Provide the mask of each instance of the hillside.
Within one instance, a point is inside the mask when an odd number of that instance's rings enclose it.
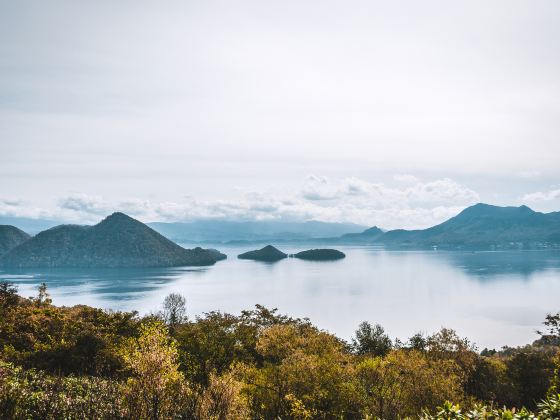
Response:
[[[372,235],[369,230],[357,235],[347,235],[340,237],[350,242],[357,243],[369,242],[391,246],[419,248],[436,246],[446,248],[505,248],[516,247],[535,248],[560,245],[560,212],[548,213],[535,212],[527,206],[513,207],[501,207],[480,203],[467,208],[456,216],[438,225],[422,230],[393,230],[385,233]]]
[[[115,213],[93,226],[61,225],[42,232],[4,255],[0,260],[0,265],[7,267],[151,267],[215,264],[218,258],[215,251],[208,251],[201,248],[187,250],[172,242],[144,224],[122,213]]]
[[[30,237],[27,233],[13,226],[7,225],[0,225],[0,256],[6,253],[29,239]]]

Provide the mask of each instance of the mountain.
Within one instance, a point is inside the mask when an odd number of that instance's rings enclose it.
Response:
[[[374,241],[384,234],[383,230],[376,226],[367,229],[360,233],[348,233],[343,235],[335,241],[332,242],[348,242],[346,241],[357,243],[370,243]]]
[[[6,267],[149,267],[201,265],[210,265],[216,263],[218,255],[215,250],[210,251],[199,248],[187,250],[171,241],[144,224],[122,213],[115,213],[93,226],[61,225],[42,232],[8,252],[0,258],[0,265]]]
[[[302,241],[327,237],[337,237],[346,233],[359,233],[366,227],[350,223],[331,223],[315,221],[299,222],[263,221],[240,222],[213,220],[200,220],[187,223],[165,223],[159,222],[149,223],[149,226],[163,235],[179,243],[197,242],[220,243],[233,241],[256,242],[291,241]]]
[[[456,216],[438,225],[422,230],[405,230],[401,229],[389,231],[381,234],[375,229],[373,236],[369,229],[360,234],[340,237],[352,243],[375,243],[387,246],[418,248],[432,247],[477,249],[522,247],[529,248],[536,248],[560,245],[560,212],[546,213],[535,212],[527,206],[513,207],[501,207],[480,203],[467,208]]]
[[[247,259],[259,261],[270,262],[274,262],[282,259],[287,258],[287,255],[271,245],[268,245],[258,250],[249,251],[239,255],[238,256],[239,259]]]
[[[14,226],[6,225],[0,225],[0,256],[1,256],[29,239],[30,235]]]

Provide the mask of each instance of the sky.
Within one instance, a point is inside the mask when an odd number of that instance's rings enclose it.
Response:
[[[560,4],[557,0],[381,1],[331,0],[237,1],[16,1],[0,0],[0,215],[55,219],[83,223],[93,222],[114,211],[124,211],[144,221],[184,221],[206,218],[234,220],[315,220],[352,222],[389,228],[422,228],[441,222],[467,206],[480,201],[500,205],[528,205],[537,211],[560,211]]]

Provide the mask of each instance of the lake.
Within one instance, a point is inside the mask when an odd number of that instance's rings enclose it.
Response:
[[[333,262],[315,262],[287,259],[272,264],[236,259],[237,255],[256,246],[231,247],[217,246],[229,258],[210,267],[196,268],[76,270],[72,269],[7,271],[0,272],[0,280],[15,282],[23,296],[35,295],[38,283],[46,282],[55,305],[85,304],[115,310],[138,310],[141,314],[159,310],[164,297],[171,292],[181,293],[187,298],[188,313],[191,317],[213,310],[237,313],[258,303],[292,316],[307,317],[316,325],[348,340],[362,320],[382,324],[390,335],[405,340],[417,331],[434,332],[442,326],[453,328],[476,343],[479,348],[526,344],[537,338],[535,330],[541,327],[546,313],[560,311],[560,251],[511,251],[495,252],[389,251],[373,247],[336,247],[346,253],[346,259]],[[279,247],[285,252],[292,253],[306,248],[300,245]]]

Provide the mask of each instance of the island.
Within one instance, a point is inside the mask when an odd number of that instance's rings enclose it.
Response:
[[[60,225],[44,231],[18,245],[0,257],[0,267],[21,268],[102,268],[200,266],[211,265],[227,257],[216,250],[208,250],[200,248],[186,249],[171,241],[144,224],[122,213],[117,212],[109,216],[94,226]]]
[[[302,251],[298,253],[290,255],[290,257],[297,258],[305,260],[320,261],[329,261],[343,259],[346,255],[342,252],[338,250],[334,249],[312,249],[310,250]]]
[[[271,245],[267,245],[261,249],[246,252],[239,255],[238,256],[239,259],[246,259],[259,261],[270,262],[275,262],[288,257],[289,256]]]

